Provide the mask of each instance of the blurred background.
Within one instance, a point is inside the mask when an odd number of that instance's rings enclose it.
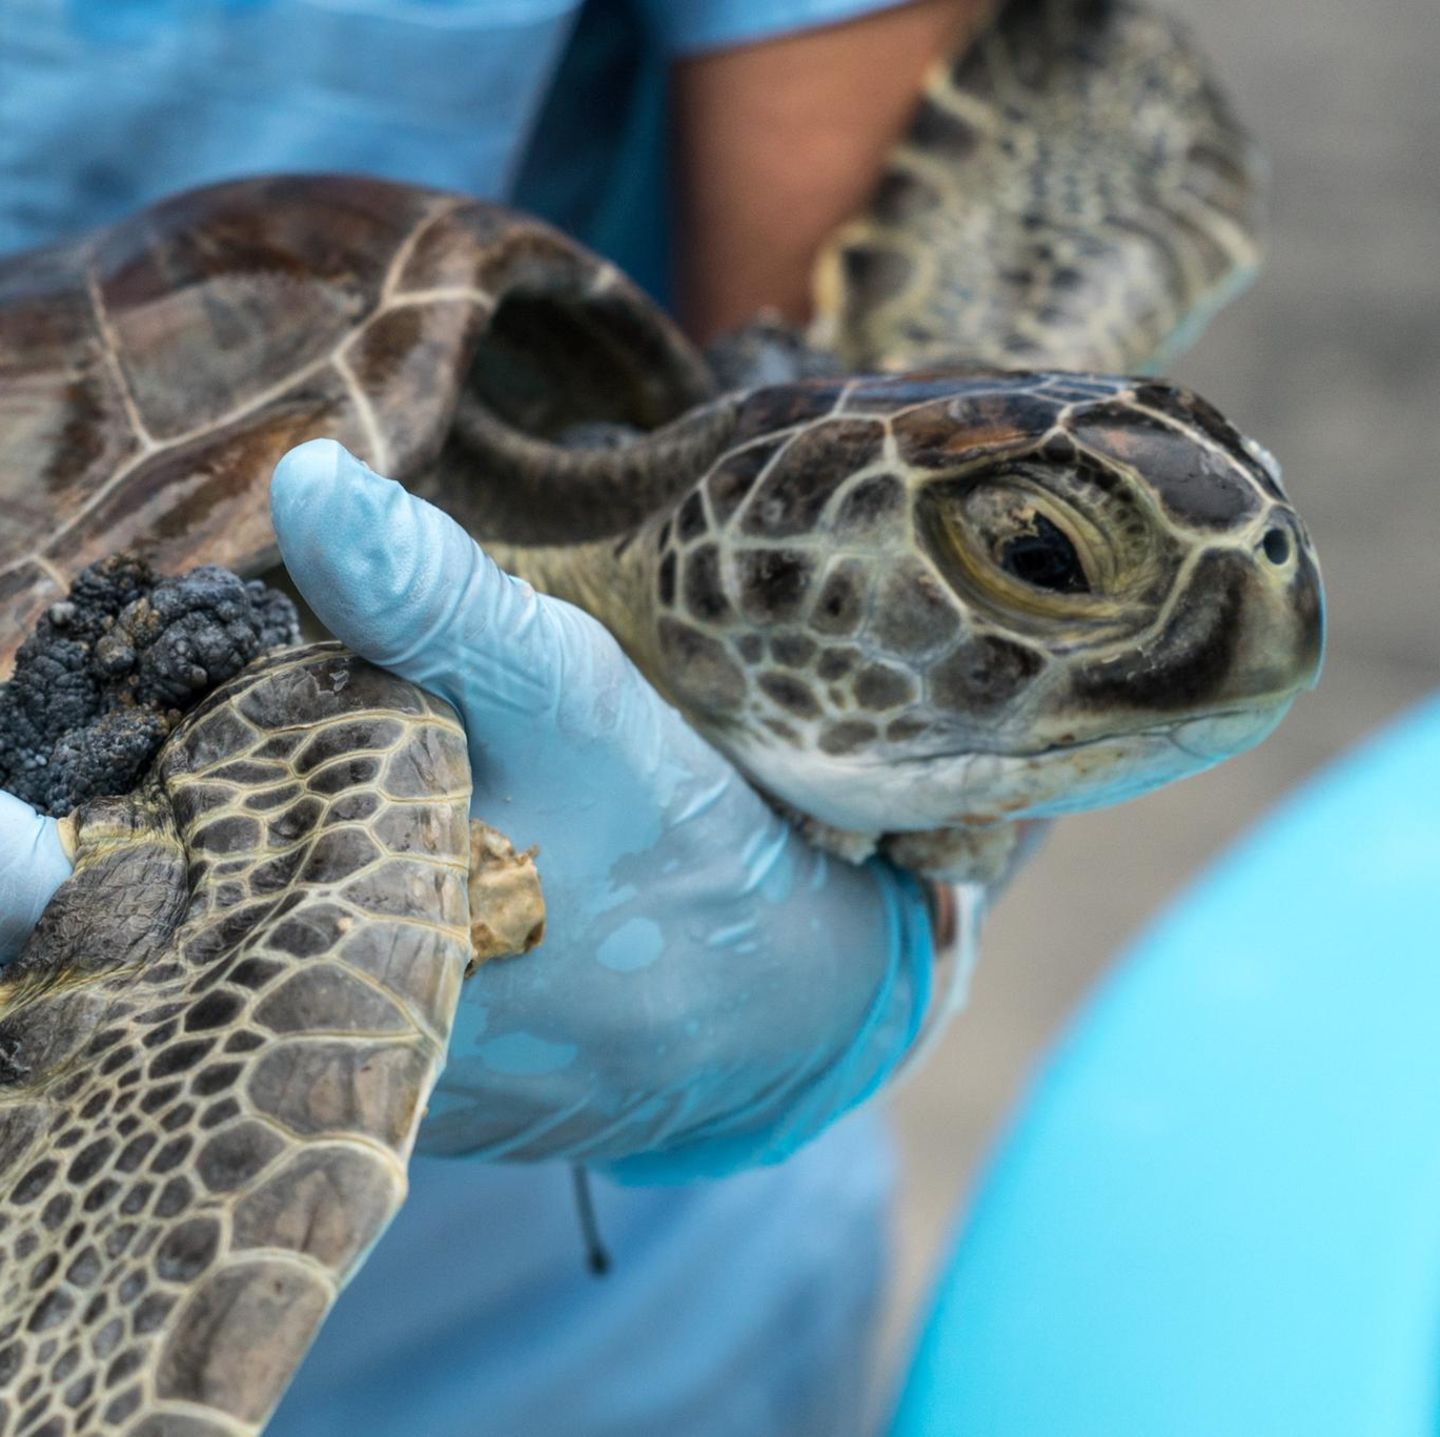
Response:
[[[1173,374],[1215,402],[1238,426],[1273,450],[1319,548],[1331,615],[1327,659],[1319,690],[1301,698],[1279,731],[1257,750],[1199,777],[1116,809],[1063,820],[989,920],[969,1004],[926,1066],[894,1100],[904,1150],[905,1188],[899,1236],[900,1273],[891,1328],[892,1351],[902,1352],[956,1207],[982,1175],[984,1159],[1048,1044],[1124,945],[1208,860],[1307,774],[1440,684],[1440,174],[1440,6],[1433,0],[1172,0],[1210,52],[1240,114],[1269,154],[1274,175],[1268,260],[1254,287],[1216,321]],[[1323,894],[1276,893],[1279,904],[1319,903]]]

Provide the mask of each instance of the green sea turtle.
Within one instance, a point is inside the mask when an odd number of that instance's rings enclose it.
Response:
[[[0,263],[1,642],[11,655],[35,621],[64,630],[73,579],[113,549],[136,551],[167,572],[206,563],[252,572],[273,556],[262,493],[275,460],[299,440],[329,434],[454,511],[511,570],[594,611],[664,694],[820,841],[855,858],[875,850],[937,879],[988,875],[1008,852],[1016,818],[1107,803],[1208,765],[1264,735],[1319,667],[1322,595],[1311,545],[1268,457],[1194,394],[1159,381],[1062,372],[1061,366],[1138,364],[1231,284],[1254,246],[1251,154],[1176,29],[1136,5],[1026,1],[972,58],[938,76],[872,209],[823,261],[816,343],[872,371],[926,363],[921,373],[783,377],[826,367],[772,326],[727,350],[729,385],[617,271],[533,220],[458,197],[357,178],[256,179],[180,196],[94,237]],[[536,937],[526,861],[465,821],[471,791],[461,732],[445,705],[323,643],[255,660],[180,718],[180,702],[151,704],[164,746],[123,795],[89,799],[67,818],[78,865],[0,985],[0,1434],[228,1437],[260,1429],[337,1291],[403,1198],[405,1161],[441,1059],[466,963]],[[141,659],[129,641],[76,640],[61,668],[94,685],[93,660],[133,699]],[[157,605],[141,593],[106,633],[153,634]]]

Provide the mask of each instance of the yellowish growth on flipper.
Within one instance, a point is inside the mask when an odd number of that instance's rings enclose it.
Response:
[[[538,849],[533,847],[518,854],[505,835],[477,820],[470,820],[470,874],[468,882],[471,939],[473,954],[466,976],[491,959],[522,954],[536,947],[544,936],[545,907],[535,860]]]

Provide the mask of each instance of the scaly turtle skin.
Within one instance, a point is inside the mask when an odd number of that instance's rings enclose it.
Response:
[[[1313,550],[1267,456],[1197,397],[1166,383],[1058,372],[1071,365],[1140,366],[1249,265],[1253,217],[1250,153],[1176,31],[1121,0],[1019,0],[977,59],[938,79],[873,207],[822,265],[820,338],[852,366],[925,371],[888,377],[774,379],[818,367],[795,345],[792,369],[744,360],[722,390],[703,358],[614,270],[533,220],[455,196],[356,178],[256,179],[180,196],[95,237],[0,263],[0,661],[91,561],[127,548],[170,574],[204,562],[252,573],[274,558],[263,493],[275,460],[298,441],[327,434],[450,509],[513,571],[594,611],[683,713],[821,841],[856,858],[880,846],[898,863],[938,877],[985,877],[1011,844],[1014,818],[1113,801],[1214,762],[1263,736],[1318,668],[1323,615]],[[335,1291],[392,1213],[471,949],[512,904],[477,887],[485,846],[466,836],[464,746],[447,709],[332,647],[260,660],[216,692],[171,734],[137,793],[86,805],[72,819],[78,861],[0,997],[0,1434],[197,1437],[258,1432]],[[525,947],[523,921],[485,952]]]

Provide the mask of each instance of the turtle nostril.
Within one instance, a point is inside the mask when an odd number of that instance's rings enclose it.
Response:
[[[1262,541],[1262,548],[1267,559],[1276,566],[1284,564],[1290,556],[1291,547],[1289,535],[1282,527],[1271,527],[1265,534]]]

